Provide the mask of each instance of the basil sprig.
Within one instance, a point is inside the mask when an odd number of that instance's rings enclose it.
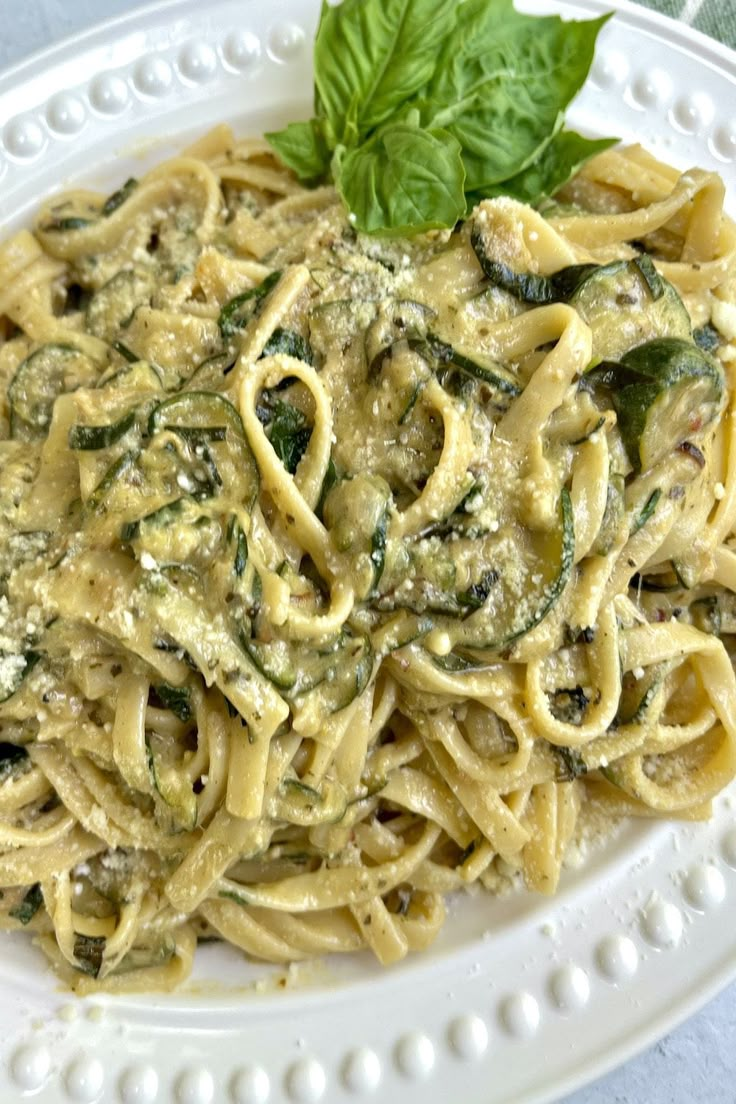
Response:
[[[511,0],[349,0],[332,7],[324,0],[314,48],[315,114],[309,121],[292,123],[267,137],[286,165],[308,184],[332,178],[346,204],[356,229],[372,234],[405,234],[454,225],[474,203],[487,196],[507,194],[531,204],[557,191],[589,157],[614,143],[614,139],[591,140],[564,128],[564,111],[585,81],[592,62],[597,35],[609,16],[587,21],[563,21],[558,16],[534,17],[516,12]]]

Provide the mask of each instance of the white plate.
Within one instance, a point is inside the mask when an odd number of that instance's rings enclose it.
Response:
[[[707,826],[629,825],[576,872],[568,871],[554,901],[519,894],[499,901],[483,895],[457,902],[434,950],[385,972],[365,956],[277,978],[253,988],[260,973],[226,948],[202,947],[189,991],[166,997],[69,1002],[26,938],[6,935],[0,942],[0,1058],[0,1101],[39,1093],[44,1101],[207,1104],[229,1100],[237,1104],[335,1104],[373,1095],[390,1104],[528,1104],[551,1100],[625,1059],[692,1011],[735,973],[736,824],[733,797],[724,795]],[[0,76],[0,218],[6,230],[23,222],[44,195],[70,178],[107,186],[168,153],[223,118],[250,134],[306,113],[311,82],[310,45],[317,13],[316,0],[167,0],[63,43]],[[694,163],[719,170],[736,195],[736,63],[733,54],[702,36],[626,2],[525,0],[526,10],[559,10],[565,16],[590,17],[616,5],[619,14],[603,31],[592,78],[569,118],[581,128],[637,141],[684,168]]]

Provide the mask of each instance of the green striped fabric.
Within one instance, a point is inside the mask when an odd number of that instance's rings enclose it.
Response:
[[[731,47],[736,49],[736,0],[638,0],[645,6],[683,22]]]

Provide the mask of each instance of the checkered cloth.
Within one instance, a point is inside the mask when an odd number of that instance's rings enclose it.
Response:
[[[736,0],[639,0],[639,2],[654,10],[683,22],[731,47],[736,49]]]

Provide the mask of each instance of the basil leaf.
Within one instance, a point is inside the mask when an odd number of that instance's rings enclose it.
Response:
[[[291,123],[281,131],[266,133],[266,138],[274,148],[285,165],[292,169],[301,180],[315,180],[325,175],[330,166],[330,153],[319,121],[314,119],[307,122]]]
[[[524,170],[500,184],[491,186],[485,192],[472,197],[476,202],[488,195],[508,195],[528,204],[534,204],[542,198],[554,195],[579,169],[589,158],[615,145],[617,138],[588,139],[573,131],[563,131],[556,134],[532,163]]]
[[[288,355],[312,365],[313,361],[313,354],[310,344],[298,333],[284,328],[276,327],[268,339],[263,349],[262,356],[277,355]]]
[[[338,142],[357,141],[373,128],[383,123],[431,79],[442,44],[455,25],[457,5],[453,3],[438,3],[434,0],[344,0],[339,6],[323,5],[315,47],[315,76],[318,110],[328,118]]]
[[[183,722],[190,720],[192,716],[191,697],[190,687],[176,687],[166,683],[156,685],[153,689],[163,708],[172,711],[177,718]]]
[[[458,7],[458,23],[445,42],[433,77],[420,103],[423,126],[446,128],[461,144],[469,191],[481,190],[517,174],[528,166],[559,126],[562,112],[583,84],[592,62],[596,37],[608,16],[587,22],[563,21],[558,17],[529,17],[515,11],[510,0],[470,0]]]
[[[344,154],[340,160],[337,184],[357,229],[370,234],[389,234],[400,235],[451,226],[465,214],[464,180],[465,176],[459,144],[444,130],[422,130],[406,122],[384,127],[361,146]]]
[[[273,406],[268,434],[270,442],[278,458],[290,474],[294,474],[311,438],[312,427],[308,425],[302,412],[289,403],[279,400]]]

